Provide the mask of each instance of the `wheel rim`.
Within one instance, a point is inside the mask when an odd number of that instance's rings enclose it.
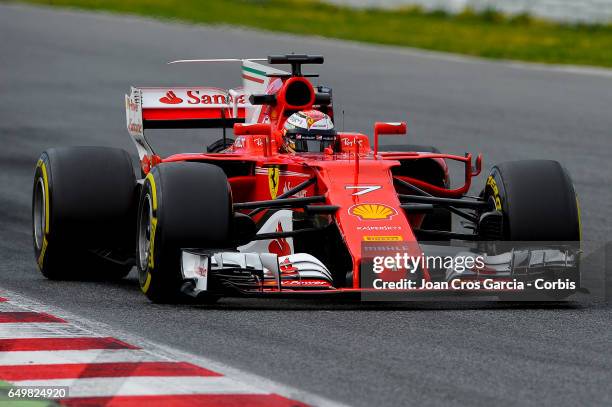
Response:
[[[144,198],[140,210],[140,214],[138,226],[138,246],[139,264],[141,270],[147,270],[148,266],[151,242],[150,236],[151,226],[151,220],[153,215],[152,211],[151,198],[148,193]]]
[[[34,193],[34,208],[33,212],[34,218],[33,224],[36,249],[41,250],[43,245],[46,221],[46,209],[45,211],[46,198],[43,178],[39,178],[36,185]]]

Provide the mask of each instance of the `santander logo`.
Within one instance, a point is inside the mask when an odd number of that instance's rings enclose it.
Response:
[[[171,90],[167,92],[165,96],[159,99],[160,102],[166,104],[179,104],[183,102],[183,99],[180,98]]]
[[[220,89],[214,88],[195,88],[193,89],[179,88],[177,89],[167,89],[164,95],[159,94],[164,91],[152,90],[150,94],[155,94],[155,100],[162,104],[171,105],[182,105],[182,107],[191,107],[188,105],[207,105],[202,107],[213,107],[217,108],[234,106],[234,101],[238,106],[243,107],[246,102],[244,94],[236,94],[233,96]],[[179,92],[182,97],[178,96],[175,92]]]

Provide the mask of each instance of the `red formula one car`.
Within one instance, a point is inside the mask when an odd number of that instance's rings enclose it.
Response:
[[[138,268],[141,290],[153,301],[169,301],[185,295],[211,302],[223,296],[248,295],[310,295],[382,291],[372,272],[372,259],[363,250],[404,250],[412,256],[422,256],[435,240],[438,249],[450,250],[453,241],[472,242],[470,252],[485,253],[483,264],[458,271],[454,267],[422,265],[409,272],[410,278],[430,283],[488,278],[493,281],[546,279],[576,277],[578,254],[558,242],[573,242],[570,248],[580,240],[579,212],[575,192],[567,172],[555,161],[518,161],[494,166],[479,196],[467,196],[473,178],[481,172],[481,156],[442,154],[433,147],[402,144],[380,145],[380,136],[406,134],[406,123],[375,122],[372,140],[367,134],[342,132],[334,130],[332,89],[313,85],[302,71],[303,64],[323,64],[323,56],[292,55],[270,56],[265,65],[258,60],[241,60],[243,87],[229,90],[208,87],[170,88],[133,88],[126,97],[127,127],[139,153],[141,180],[136,177],[127,151],[105,147],[51,148],[42,154],[36,168],[33,192],[33,236],[37,265],[47,278],[122,278],[134,265]],[[223,138],[203,152],[178,154],[163,158],[157,155],[145,137],[145,129],[222,128]],[[451,188],[447,163],[454,160],[463,166],[463,184]],[[452,231],[452,213],[464,222],[464,232]],[[491,242],[507,242],[503,253],[490,252]],[[290,73],[272,67],[279,64],[291,65]],[[227,137],[225,128],[233,128],[234,138]]]

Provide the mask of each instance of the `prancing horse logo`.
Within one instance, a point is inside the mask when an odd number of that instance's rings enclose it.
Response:
[[[269,187],[270,195],[272,199],[276,199],[279,185],[279,178],[280,172],[278,167],[271,167],[269,168],[268,169],[268,175]]]

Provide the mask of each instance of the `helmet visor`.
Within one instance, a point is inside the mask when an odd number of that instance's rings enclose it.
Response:
[[[287,130],[285,136],[295,152],[323,152],[327,147],[331,147],[335,144],[336,138],[336,134],[335,130],[315,130],[305,131],[302,129],[296,129],[292,130]]]

